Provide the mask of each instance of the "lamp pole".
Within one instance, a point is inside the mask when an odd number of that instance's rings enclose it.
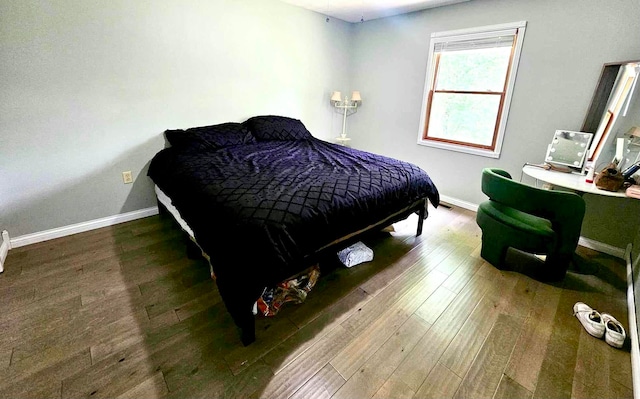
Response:
[[[342,139],[346,138],[346,126],[347,114],[349,106],[349,101],[347,96],[345,96],[344,104],[340,107],[343,107],[343,123],[341,137]]]
[[[342,131],[340,137],[336,139],[343,144],[347,143],[351,138],[347,138],[346,125],[347,116],[348,116],[356,112],[359,104],[362,100],[359,91],[353,91],[351,98],[350,100],[348,96],[345,96],[342,100],[340,91],[334,91],[331,97],[331,102],[336,109],[342,111],[343,116],[342,127]]]
[[[346,95],[344,101],[336,101],[333,105],[337,108],[343,110],[343,123],[341,136],[342,140],[346,138],[346,121],[349,114],[349,110],[357,111],[358,103],[357,101],[350,100]]]

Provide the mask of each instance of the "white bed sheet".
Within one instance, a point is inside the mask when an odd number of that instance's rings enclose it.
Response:
[[[156,185],[154,187],[158,199],[173,216],[178,223],[184,231],[188,233],[193,242],[196,242],[193,231],[186,222],[181,216],[179,212],[172,203],[171,199]]]

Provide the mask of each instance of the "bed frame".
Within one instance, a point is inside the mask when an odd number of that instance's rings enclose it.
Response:
[[[416,236],[421,236],[424,220],[428,215],[427,198],[422,198],[412,204],[373,224],[339,238],[315,251],[304,259],[303,264],[310,266],[317,262],[322,257],[340,250],[361,240],[362,236],[370,232],[381,229],[406,218],[413,213],[418,213],[419,217],[417,225]],[[213,271],[210,258],[201,248],[195,239],[192,231],[182,218],[167,196],[156,186],[155,188],[158,201],[158,207],[161,214],[169,213],[187,235],[189,239],[187,249],[189,256],[197,256],[201,254],[209,263],[213,278]],[[251,309],[241,310],[227,308],[232,315],[237,326],[240,330],[240,336],[242,343],[246,346],[255,341],[255,316]]]

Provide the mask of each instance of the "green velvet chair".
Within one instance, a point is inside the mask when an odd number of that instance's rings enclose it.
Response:
[[[559,280],[564,277],[577,246],[585,210],[584,200],[577,194],[560,191],[545,190],[517,182],[512,180],[510,174],[503,170],[486,168],[482,173],[482,191],[490,198],[479,206],[476,219],[482,231],[482,240],[481,257],[499,269],[506,269],[505,260],[506,252],[509,247],[536,254],[546,254],[545,266],[537,273],[541,278],[549,280]]]

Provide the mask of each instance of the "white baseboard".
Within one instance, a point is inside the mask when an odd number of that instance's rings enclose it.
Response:
[[[480,205],[476,204],[455,198],[443,195],[441,195],[440,198],[442,202],[460,207],[466,209],[476,212],[479,206]]]
[[[14,248],[62,237],[92,230],[138,219],[158,214],[158,207],[151,207],[144,209],[125,213],[62,227],[16,237],[10,241],[10,246]]]
[[[627,266],[627,280],[628,284],[627,291],[627,302],[629,327],[627,331],[631,341],[631,356],[633,393],[635,399],[640,399],[640,345],[638,341],[638,334],[636,314],[633,271],[633,266],[638,267],[640,256],[638,258],[635,263],[632,263],[632,244],[629,244],[626,249],[624,256]]]
[[[625,249],[617,247],[597,241],[592,239],[586,238],[581,236],[579,240],[579,245],[613,256],[624,259],[625,257]]]
[[[5,230],[6,231],[2,231],[2,233],[0,243],[0,272],[1,274],[4,270],[4,263],[7,257],[9,249],[11,248],[10,238],[9,237],[9,233]]]

